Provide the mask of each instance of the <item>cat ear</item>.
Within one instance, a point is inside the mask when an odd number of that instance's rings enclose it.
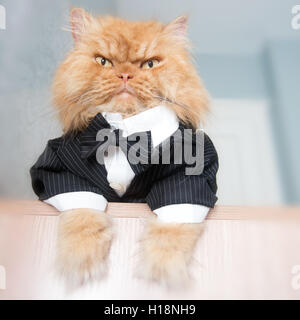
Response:
[[[88,24],[90,23],[92,19],[90,15],[83,9],[79,8],[73,8],[70,12],[70,24],[72,32],[73,37],[75,42],[75,44],[81,41],[81,37]]]
[[[188,18],[187,15],[183,15],[178,17],[167,25],[166,27],[166,31],[173,34],[174,36],[181,37],[185,37],[186,35],[188,22]]]

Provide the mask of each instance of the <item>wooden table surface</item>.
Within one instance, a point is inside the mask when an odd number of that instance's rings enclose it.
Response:
[[[172,290],[164,288],[157,284],[145,281],[138,276],[139,258],[139,239],[143,231],[147,217],[152,214],[149,208],[144,204],[110,203],[106,212],[113,217],[114,239],[109,255],[107,273],[101,282],[91,283],[71,291],[66,289],[62,280],[58,278],[54,270],[55,243],[59,213],[49,205],[36,201],[0,201],[0,299],[206,299],[300,299],[300,208],[289,208],[218,206],[212,210],[207,218],[205,231],[196,248],[191,267],[191,283],[182,290]],[[2,277],[5,272],[6,278],[5,284]]]

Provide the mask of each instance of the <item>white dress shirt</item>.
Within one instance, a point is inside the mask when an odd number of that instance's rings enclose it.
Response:
[[[174,111],[163,105],[160,105],[125,119],[118,113],[110,113],[104,112],[102,114],[106,120],[113,128],[122,130],[123,136],[126,137],[136,132],[151,131],[153,147],[155,147],[169,137],[178,129],[179,125],[178,119]],[[129,186],[135,175],[128,161],[126,156],[119,147],[110,146],[107,153],[104,157],[104,162],[107,173],[107,179],[110,185],[120,197],[124,194]],[[59,194],[43,201],[53,206],[61,212],[73,209],[83,208],[87,208],[105,211],[107,204],[107,200],[101,195],[91,192],[71,192]],[[153,210],[159,220],[166,222],[187,223],[199,223],[203,221],[209,212],[209,208],[203,205],[186,204],[179,204],[169,205]]]

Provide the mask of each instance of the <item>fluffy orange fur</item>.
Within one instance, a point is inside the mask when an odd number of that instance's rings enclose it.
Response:
[[[164,223],[154,220],[150,220],[147,226],[146,231],[141,242],[142,248],[141,275],[149,279],[157,281],[164,284],[169,287],[183,286],[188,282],[189,278],[188,269],[188,265],[191,259],[192,253],[198,239],[204,228],[203,224],[186,224]]]
[[[108,253],[112,238],[112,234],[110,220],[107,214],[95,210],[87,209],[76,209],[64,212],[60,216],[57,244],[57,262],[56,266],[59,272],[68,282],[72,286],[77,286],[90,279],[96,279],[101,277],[105,269],[105,259]]]
[[[53,91],[54,103],[58,110],[65,132],[81,130],[87,126],[91,118],[100,111],[121,112],[125,118],[157,105],[162,102],[175,110],[179,118],[185,123],[197,129],[205,111],[208,109],[208,96],[193,66],[189,52],[189,44],[185,35],[186,17],[182,16],[167,25],[155,21],[141,22],[132,22],[109,16],[93,17],[83,10],[75,8],[71,12],[71,28],[75,41],[74,49],[67,56],[58,69],[54,82]],[[133,94],[125,100],[117,94],[123,80],[119,77],[121,73],[128,73],[131,78],[127,81]],[[159,63],[155,68],[149,69],[141,68],[142,63],[153,58],[158,59]],[[95,60],[98,55],[112,61],[112,66],[104,67]]]

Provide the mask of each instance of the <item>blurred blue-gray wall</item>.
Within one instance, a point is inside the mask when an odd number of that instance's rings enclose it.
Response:
[[[183,13],[189,14],[189,35],[195,45],[194,54],[199,72],[212,96],[216,98],[241,99],[264,99],[269,101],[271,106],[270,116],[273,126],[273,135],[278,157],[282,187],[286,203],[300,203],[300,127],[298,123],[300,115],[300,30],[293,30],[291,26],[292,13],[291,9],[296,4],[294,0],[253,0],[249,1],[227,0],[147,0],[87,0],[83,1],[52,0],[0,0],[0,4],[6,8],[7,18],[7,29],[0,32],[0,140],[1,146],[0,193],[27,197],[32,195],[28,182],[28,169],[49,138],[60,134],[60,129],[51,106],[50,88],[53,75],[58,64],[72,44],[71,35],[60,28],[68,24],[68,13],[70,6],[81,6],[94,13],[118,15],[124,18],[139,20],[153,18],[166,22]]]

